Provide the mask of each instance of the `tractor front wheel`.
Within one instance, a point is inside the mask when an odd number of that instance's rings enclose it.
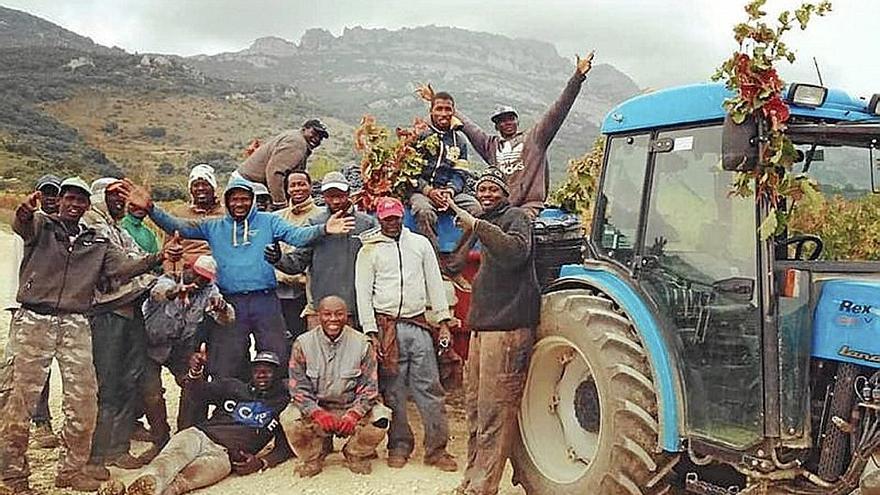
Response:
[[[541,322],[533,353],[519,417],[520,435],[513,450],[514,479],[531,495],[653,495],[670,493],[669,476],[677,458],[658,450],[658,411],[656,394],[649,362],[631,321],[607,297],[585,290],[564,290],[544,296]]]

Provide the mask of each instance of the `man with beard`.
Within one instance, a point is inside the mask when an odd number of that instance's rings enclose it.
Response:
[[[303,125],[301,129],[284,131],[259,146],[233,174],[253,182],[263,184],[268,188],[272,201],[271,210],[281,209],[287,206],[287,200],[285,192],[285,182],[292,171],[306,171],[306,163],[313,150],[319,147],[324,139],[329,138],[329,133],[325,125],[319,119],[309,119]]]
[[[203,373],[206,356],[202,351],[193,355],[185,386],[194,394],[199,394],[216,407],[211,418],[204,422],[176,433],[165,447],[126,490],[119,482],[112,482],[104,487],[102,492],[109,494],[148,495],[179,495],[217,483],[233,472],[239,475],[247,475],[270,468],[290,458],[292,453],[279,418],[290,399],[283,381],[279,379],[280,362],[278,356],[270,352],[259,352],[252,361],[248,381],[227,378],[206,382]],[[275,441],[269,454],[258,455],[269,443]]]
[[[34,442],[39,448],[49,449],[58,447],[61,443],[52,430],[51,423],[51,416],[48,405],[49,386],[50,376],[47,376],[46,382],[41,393],[39,400],[32,416],[34,430],[32,434]],[[40,208],[38,212],[47,215],[58,214],[58,198],[61,181],[58,177],[50,174],[41,177],[37,180],[34,191],[40,191]],[[13,315],[19,306],[15,299],[18,288],[18,282],[17,271],[21,264],[24,252],[24,244],[20,236],[13,236],[13,253],[15,260],[13,264],[16,274],[9,276],[10,304],[6,307]],[[7,350],[4,363],[0,363],[0,391],[9,388],[5,384],[12,377],[7,375],[8,370],[11,369],[11,353]],[[0,401],[2,401],[2,394],[0,394]],[[9,338],[7,342],[13,340]]]
[[[25,454],[29,436],[28,425],[29,413],[36,404],[53,358],[57,360],[62,373],[63,409],[66,419],[63,431],[63,451],[59,458],[55,486],[80,491],[95,491],[100,485],[99,479],[110,478],[107,469],[85,465],[90,453],[97,412],[98,389],[92,357],[92,333],[85,313],[90,311],[95,291],[103,278],[125,279],[146,272],[161,261],[163,253],[134,259],[80,221],[90,205],[90,188],[80,178],[69,178],[61,183],[58,214],[48,215],[36,214],[41,192],[32,193],[16,210],[12,229],[25,241],[25,251],[20,273],[20,286],[17,299],[21,305],[11,322],[12,384],[0,411],[0,474],[5,487],[18,494],[32,494],[28,482],[30,472]],[[177,257],[180,253],[169,253],[169,257]]]
[[[130,453],[131,437],[136,420],[142,412],[142,398],[139,384],[146,364],[144,322],[140,307],[150,287],[157,277],[148,273],[129,279],[103,278],[96,295],[91,317],[93,344],[93,358],[98,380],[98,395],[99,413],[92,446],[91,464],[113,466],[125,469],[137,469],[144,464]],[[134,260],[148,256],[120,224],[125,214],[125,199],[121,193],[122,180],[104,177],[92,183],[91,209],[82,217],[85,223]]]
[[[531,219],[523,209],[510,206],[505,173],[491,167],[477,181],[477,196],[484,211],[478,219],[451,203],[465,231],[474,231],[482,247],[480,268],[474,280],[468,322],[472,331],[469,349],[466,383],[466,399],[468,423],[468,461],[463,480],[456,493],[471,495],[495,494],[517,430],[517,416],[527,371],[534,333],[540,315],[540,291],[535,270]]]
[[[360,233],[378,227],[378,222],[372,216],[356,211],[351,201],[349,182],[342,173],[336,171],[326,174],[320,188],[327,208],[308,219],[307,225],[323,224],[333,215],[339,214],[354,220],[354,229],[346,236],[336,236],[320,238],[308,246],[283,256],[272,246],[267,247],[266,259],[282,272],[289,274],[299,274],[308,270],[310,292],[313,300],[319,301],[328,296],[335,295],[341,297],[349,311],[349,320],[356,329],[358,326],[354,273],[357,254],[361,246]],[[310,317],[309,328],[314,327],[317,322],[315,318]],[[315,315],[314,308],[307,308],[307,314]]]
[[[346,234],[354,227],[354,220],[339,214],[331,215],[326,223],[305,227],[295,227],[278,216],[267,212],[258,212],[255,207],[253,187],[249,181],[239,178],[232,178],[224,194],[227,214],[223,217],[200,220],[189,220],[173,217],[154,204],[147,190],[126,180],[123,193],[129,202],[148,211],[151,219],[166,232],[177,232],[184,238],[207,240],[218,266],[217,284],[225,298],[234,306],[237,324],[230,328],[215,329],[209,340],[209,370],[214,377],[242,377],[250,344],[250,334],[254,336],[257,351],[272,351],[285,363],[290,352],[280,305],[275,289],[277,284],[273,267],[263,259],[263,248],[280,240],[300,248],[325,235]]]
[[[282,272],[276,268],[276,276],[278,283],[276,292],[280,300],[283,314],[291,343],[306,330],[303,316],[303,312],[308,303],[307,286],[307,275],[300,273],[292,275]],[[320,211],[311,195],[312,187],[312,179],[306,171],[292,172],[288,177],[288,186],[289,206],[275,213],[291,224],[298,226],[306,225],[311,216]],[[295,249],[287,244],[280,244],[280,251],[284,254],[291,254]]]

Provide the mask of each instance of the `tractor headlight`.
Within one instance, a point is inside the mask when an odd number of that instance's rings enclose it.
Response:
[[[869,113],[880,116],[880,93],[873,95],[870,100],[867,108]]]
[[[828,92],[827,88],[820,86],[797,83],[790,85],[786,99],[791,103],[799,106],[812,107],[820,107],[825,101]]]

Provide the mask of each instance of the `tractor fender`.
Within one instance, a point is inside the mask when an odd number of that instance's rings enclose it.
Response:
[[[617,304],[627,315],[633,323],[650,361],[653,380],[656,385],[660,425],[659,448],[668,452],[678,452],[682,450],[684,406],[681,376],[681,371],[675,359],[676,352],[667,339],[657,318],[646,297],[627,277],[614,268],[603,262],[589,262],[584,265],[564,265],[560,271],[560,278],[546,288],[545,293],[578,287],[586,288],[600,291]]]

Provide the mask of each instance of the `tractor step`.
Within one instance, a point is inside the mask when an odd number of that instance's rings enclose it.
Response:
[[[704,495],[728,495],[740,493],[740,488],[734,486],[726,488],[704,480],[700,480],[697,473],[691,472],[686,475],[685,484],[685,492],[690,493]]]

